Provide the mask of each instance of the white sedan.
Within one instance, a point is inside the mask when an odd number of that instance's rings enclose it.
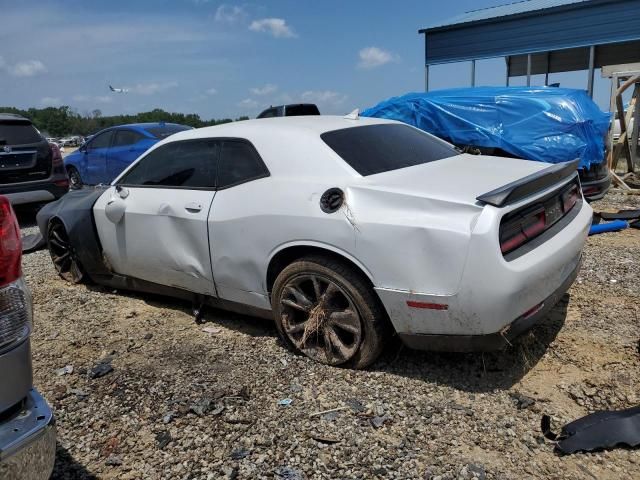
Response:
[[[580,193],[575,163],[552,165],[515,159],[462,154],[447,143],[410,126],[386,120],[351,117],[314,116],[252,120],[180,132],[152,147],[106,188],[75,191],[43,209],[37,218],[59,274],[72,281],[89,280],[116,288],[147,291],[186,298],[197,306],[208,305],[274,318],[280,335],[291,348],[323,363],[363,368],[375,360],[394,331],[409,347],[453,351],[500,349],[543,317],[571,285],[577,273],[593,212]]]

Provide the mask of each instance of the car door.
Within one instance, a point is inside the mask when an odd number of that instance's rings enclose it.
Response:
[[[263,239],[273,237],[271,230],[276,230],[282,227],[275,222],[264,223],[265,217],[258,206],[261,198],[277,195],[276,191],[271,190],[266,179],[270,174],[258,152],[249,141],[242,139],[223,139],[218,167],[217,192],[209,217],[209,229],[212,265],[218,296],[223,299],[254,306],[263,309],[270,309],[270,304],[261,287],[265,279],[260,264],[268,255],[260,249],[267,243]]]
[[[115,131],[114,138],[108,152],[106,167],[108,182],[112,181],[117,177],[147,149],[148,145],[143,135],[131,129],[119,129]]]
[[[84,166],[84,172],[80,172],[84,182],[93,185],[101,183],[108,183],[106,172],[106,163],[107,155],[113,136],[113,131],[110,130],[99,134],[92,139],[88,144],[84,152],[85,159]]]
[[[216,295],[210,261],[207,221],[208,215],[215,194],[215,178],[219,144],[215,140],[198,139],[170,142],[152,150],[138,161],[101,196],[94,206],[94,216],[99,237],[106,257],[115,272],[127,276],[207,295]]]

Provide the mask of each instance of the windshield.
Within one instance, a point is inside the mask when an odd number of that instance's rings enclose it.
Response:
[[[380,124],[348,128],[327,132],[321,135],[322,140],[330,147],[347,163],[362,176],[367,176],[426,163],[454,156],[459,154],[452,146],[437,138],[409,126],[400,124]]]
[[[157,125],[159,126],[145,128],[145,130],[153,136],[158,139],[163,139],[175,133],[186,130],[192,129],[192,127],[183,125],[173,124],[167,124],[163,125]]]
[[[15,121],[6,122],[4,121],[0,123],[0,145],[17,145],[38,143],[44,140],[43,138],[31,124],[23,121]]]

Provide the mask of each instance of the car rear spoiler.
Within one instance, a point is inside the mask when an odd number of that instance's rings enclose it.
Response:
[[[547,168],[500,187],[496,189],[478,196],[476,199],[481,202],[498,207],[513,203],[555,184],[566,178],[577,175],[578,159],[575,160],[552,165]]]

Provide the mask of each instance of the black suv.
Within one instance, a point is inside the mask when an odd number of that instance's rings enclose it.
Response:
[[[69,182],[60,151],[56,145],[48,143],[28,119],[14,114],[0,113],[0,195],[5,195],[13,205],[44,202],[58,199],[68,191]]]
[[[315,104],[288,104],[290,105],[272,106],[265,110],[258,115],[257,118],[265,118],[289,116],[321,115],[318,108]]]

